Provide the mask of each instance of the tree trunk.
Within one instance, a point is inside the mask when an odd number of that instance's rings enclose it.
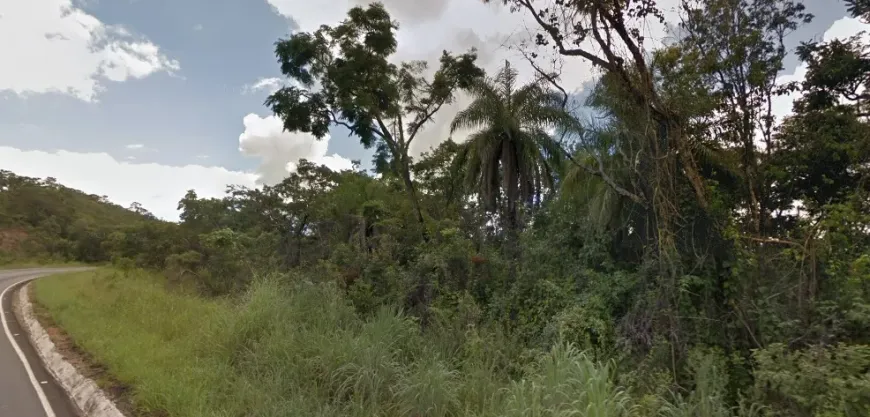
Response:
[[[406,154],[401,156],[400,169],[402,178],[416,216],[422,230],[423,239],[428,242],[428,233],[426,229],[425,219],[418,199],[416,188],[410,175],[410,163]]]
[[[503,187],[505,192],[506,208],[504,225],[506,237],[505,251],[508,258],[509,268],[509,280],[511,284],[516,281],[519,257],[518,231],[519,229],[517,202],[519,198],[518,178],[516,174],[518,168],[517,163],[515,149],[511,141],[507,141],[502,146]]]
[[[296,239],[295,255],[292,264],[293,267],[297,267],[301,264],[303,232],[307,224],[307,220],[308,216],[307,215],[303,217],[295,231],[294,236]]]
[[[676,147],[684,174],[689,181],[695,194],[696,200],[701,208],[706,211],[709,207],[705,184],[696,160],[682,133],[682,129],[675,123],[670,123],[670,128],[674,133],[671,137],[675,143]]]

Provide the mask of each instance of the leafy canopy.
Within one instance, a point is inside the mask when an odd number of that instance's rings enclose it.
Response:
[[[397,50],[396,30],[398,26],[379,2],[366,7],[354,7],[348,12],[347,19],[334,27],[324,25],[313,33],[299,33],[277,42],[275,50],[283,74],[291,79],[291,85],[281,89],[270,96],[265,103],[283,120],[285,130],[308,132],[319,138],[325,137],[331,125],[343,125],[368,148],[376,145],[381,156],[388,154],[397,159],[405,158],[411,142],[442,106],[452,101],[457,88],[464,88],[484,73],[475,65],[476,55],[474,50],[456,56],[444,51],[440,59],[440,66],[431,77],[426,77],[429,68],[424,60],[395,64],[389,59]]]

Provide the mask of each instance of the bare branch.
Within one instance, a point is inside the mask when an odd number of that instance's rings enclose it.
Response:
[[[517,3],[529,10],[536,21],[550,36],[557,48],[560,54],[568,56],[580,56],[588,60],[594,65],[611,70],[613,69],[612,65],[608,62],[593,54],[581,48],[569,49],[565,48],[559,29],[553,25],[545,22],[540,15],[538,10],[531,4],[531,0],[516,0]]]
[[[534,58],[524,51],[521,51],[522,56],[527,60],[534,70],[538,73],[540,77],[546,80],[555,88],[561,92],[563,98],[559,106],[564,109],[566,107],[568,99],[568,94],[558,81],[559,73],[546,73],[534,60]]]
[[[431,120],[444,104],[444,101],[442,101],[435,106],[429,105],[423,113],[421,113],[423,117],[418,116],[417,120],[410,124],[408,130],[408,137],[406,142],[406,146],[409,146],[411,142],[416,136],[424,124]]]
[[[630,199],[636,203],[644,207],[647,207],[646,201],[643,198],[619,185],[604,171],[603,162],[598,155],[594,155],[594,156],[598,164],[597,170],[577,161],[569,152],[565,152],[571,162],[585,171],[590,174],[600,178],[610,187],[619,194]]]

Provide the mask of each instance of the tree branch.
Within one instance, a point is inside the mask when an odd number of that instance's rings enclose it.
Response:
[[[635,62],[635,64],[641,76],[645,79],[650,76],[650,72],[646,64],[645,59],[640,49],[628,33],[623,20],[620,18],[618,19],[607,11],[607,7],[601,4],[599,0],[595,2],[599,5],[594,9],[597,11],[609,22],[611,27],[615,30],[629,50]]]
[[[565,48],[559,29],[543,20],[539,13],[531,3],[531,0],[516,0],[517,3],[529,10],[537,22],[549,35],[556,45],[558,50],[561,55],[572,56],[580,56],[588,60],[594,65],[611,70],[613,69],[610,63],[595,55],[581,48],[571,49]]]
[[[533,58],[526,53],[525,51],[521,51],[521,53],[525,59],[529,62],[532,67],[540,76],[542,78],[546,80],[555,88],[560,91],[563,97],[561,102],[560,107],[564,109],[566,107],[568,99],[568,94],[566,90],[557,82],[558,74],[551,74],[547,73],[535,63]]]
[[[761,243],[765,243],[785,245],[797,247],[805,251],[804,245],[794,241],[786,240],[770,237],[762,237],[743,235],[739,236],[745,239]]]
[[[356,126],[348,124],[347,122],[338,118],[332,110],[328,110],[328,114],[331,121],[331,123],[345,127],[356,135],[359,129]],[[383,131],[373,127],[371,129],[373,133],[377,134],[377,135],[386,140],[386,136]]]
[[[590,174],[600,178],[615,191],[619,194],[630,199],[636,203],[644,207],[647,207],[646,201],[637,194],[633,193],[617,184],[604,170],[602,159],[596,155],[594,156],[598,164],[598,168],[597,170],[590,167],[577,161],[569,152],[565,152],[571,162],[585,171]]]
[[[433,118],[434,114],[438,112],[443,105],[445,101],[441,101],[433,109],[431,104],[427,106],[426,110],[422,113],[423,117],[410,124],[408,130],[409,131],[408,138],[405,145],[409,146],[411,142],[416,136],[422,126]]]
[[[393,137],[389,132],[389,130],[380,115],[376,115],[375,118],[379,126],[382,131],[387,133],[381,136],[384,141],[388,146],[393,154],[397,158],[405,158],[398,148],[398,145]],[[401,162],[404,163],[404,161]]]

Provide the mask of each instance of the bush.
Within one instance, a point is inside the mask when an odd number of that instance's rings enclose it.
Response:
[[[775,405],[775,416],[822,417],[854,417],[870,415],[870,345],[857,345],[813,346],[799,350],[791,351],[781,344],[775,344],[763,349],[756,351],[754,357],[757,363],[755,388],[765,401]]]

